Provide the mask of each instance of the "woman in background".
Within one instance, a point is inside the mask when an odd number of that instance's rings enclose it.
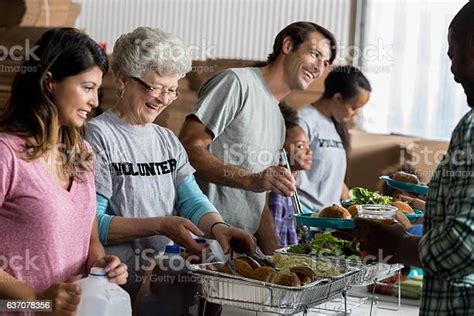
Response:
[[[319,212],[322,208],[335,204],[340,204],[341,197],[347,197],[342,193],[347,192],[344,180],[346,174],[347,156],[350,149],[350,138],[347,125],[355,116],[358,110],[364,106],[369,100],[371,89],[370,83],[360,70],[352,66],[337,66],[330,72],[325,80],[325,89],[322,98],[304,107],[299,110],[300,124],[308,136],[310,148],[313,154],[312,168],[301,172],[296,179],[298,192],[304,211],[311,212]]]

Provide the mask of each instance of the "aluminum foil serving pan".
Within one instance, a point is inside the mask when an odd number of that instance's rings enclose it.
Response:
[[[224,263],[212,263],[192,265],[190,273],[195,276],[200,286],[201,296],[209,302],[253,311],[264,312],[270,312],[280,314],[291,314],[306,310],[311,306],[317,305],[325,302],[340,294],[349,284],[355,275],[360,271],[356,269],[351,269],[334,278],[328,278],[320,279],[300,287],[291,287],[278,285],[219,272]]]
[[[400,264],[395,264],[375,263],[365,264],[361,262],[357,262],[349,260],[335,259],[342,265],[346,265],[353,268],[357,268],[361,271],[352,281],[351,286],[365,286],[384,279],[388,278],[397,274],[404,266]],[[342,262],[345,261],[345,263]]]
[[[350,286],[365,286],[374,283],[375,280],[379,281],[395,275],[404,267],[400,264],[372,263],[363,263],[362,261],[358,261],[354,259],[348,259],[333,257],[325,257],[306,255],[317,260],[323,260],[327,262],[328,260],[339,267],[341,267],[346,270],[360,270],[360,272],[353,277]],[[289,252],[289,246],[284,248],[278,249],[274,253],[303,256],[302,254],[294,254]]]

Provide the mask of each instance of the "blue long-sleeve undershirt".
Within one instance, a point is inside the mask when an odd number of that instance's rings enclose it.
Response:
[[[200,219],[206,214],[211,213],[218,213],[217,209],[211,203],[208,199],[202,192],[197,183],[193,175],[191,175],[183,181],[178,187],[177,191],[178,203],[178,209],[181,215],[182,216],[188,219],[198,227]],[[97,213],[99,229],[99,238],[104,245],[107,245],[109,232],[110,223],[113,217],[114,216],[107,213],[108,203],[108,199],[102,195],[97,193],[96,195],[97,207]]]

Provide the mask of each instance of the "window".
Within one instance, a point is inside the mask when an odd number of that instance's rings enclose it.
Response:
[[[363,109],[359,119],[361,128],[369,132],[402,134],[432,139],[448,140],[458,120],[469,110],[462,86],[454,82],[450,69],[450,61],[447,55],[447,29],[453,17],[466,2],[465,0],[433,1],[396,1],[366,0],[365,14],[362,19],[361,41],[364,52],[361,67],[371,83],[373,90],[370,101]]]

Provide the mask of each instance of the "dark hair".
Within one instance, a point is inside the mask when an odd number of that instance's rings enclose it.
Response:
[[[463,7],[456,15],[451,22],[449,26],[449,30],[451,31],[451,35],[454,40],[465,47],[473,47],[474,25],[474,2],[471,1],[466,4]]]
[[[284,120],[287,133],[291,128],[297,127],[300,127],[298,123],[299,117],[297,111],[295,110],[285,102],[280,102],[279,106]]]
[[[28,71],[17,73],[12,84],[11,95],[0,118],[0,131],[17,135],[26,139],[26,159],[34,160],[48,150],[48,146],[60,144],[64,147],[60,151],[68,158],[64,169],[72,175],[76,175],[75,168],[72,164],[81,160],[77,157],[86,157],[86,163],[93,158],[83,154],[88,153],[83,143],[83,128],[76,128],[59,126],[58,110],[53,101],[53,95],[47,88],[45,79],[49,71],[54,81],[60,81],[88,70],[94,66],[98,66],[105,75],[108,70],[108,64],[107,57],[99,45],[87,35],[74,28],[58,28],[47,31],[35,44],[36,49],[32,55],[26,57],[22,68]],[[28,141],[29,136],[35,138],[35,143]],[[85,165],[80,165],[81,169],[86,169]],[[59,135],[54,133],[59,129]]]
[[[336,93],[340,93],[344,101],[356,96],[359,88],[370,92],[372,90],[370,84],[368,80],[358,68],[348,65],[344,66],[338,66],[334,67],[328,75],[324,82],[325,88],[322,98],[332,98]]]
[[[330,41],[330,45],[331,55],[329,62],[331,65],[334,60],[336,56],[336,50],[337,46],[335,38],[333,34],[329,31],[323,27],[315,23],[309,22],[305,22],[301,21],[299,22],[295,22],[287,26],[282,30],[278,34],[275,39],[272,53],[268,55],[267,59],[267,63],[273,63],[281,53],[284,39],[289,36],[292,39],[293,47],[296,51],[301,44],[307,40],[309,34],[315,32],[321,33],[325,37]]]
[[[345,101],[354,97],[357,95],[359,88],[370,92],[372,89],[368,80],[358,68],[348,65],[344,66],[340,66],[334,67],[325,80],[325,89],[322,98],[325,99],[330,99],[337,93],[341,94],[343,100]],[[348,151],[350,150],[350,136],[347,124],[338,122],[333,118],[336,129],[342,140],[344,148]]]

